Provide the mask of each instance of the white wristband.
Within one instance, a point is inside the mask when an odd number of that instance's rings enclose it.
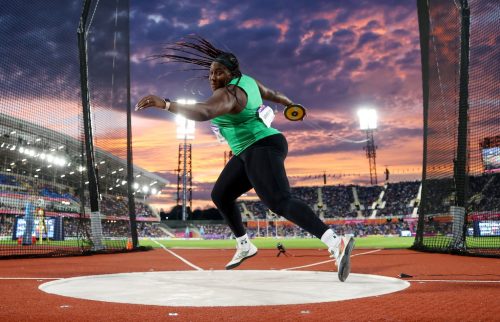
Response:
[[[164,110],[165,110],[169,111],[170,107],[170,103],[171,103],[170,99],[166,98],[163,98],[164,102],[165,102],[165,106]],[[168,104],[168,108],[167,106]]]

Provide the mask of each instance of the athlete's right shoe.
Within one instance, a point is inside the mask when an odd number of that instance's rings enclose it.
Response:
[[[345,281],[350,273],[350,259],[351,253],[354,247],[355,241],[353,237],[342,237],[339,246],[335,249],[329,248],[329,252],[331,253],[331,257],[335,258],[335,263],[338,268],[338,277],[341,282]]]
[[[240,265],[243,261],[256,255],[258,251],[258,250],[255,245],[249,241],[249,247],[246,249],[238,245],[236,252],[231,261],[225,266],[226,270],[229,270],[235,268]]]

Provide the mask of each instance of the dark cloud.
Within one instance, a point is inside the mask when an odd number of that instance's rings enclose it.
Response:
[[[394,17],[394,19],[388,19],[386,22],[389,24],[401,22],[407,19],[410,15],[414,15],[414,9],[416,8],[411,8],[405,7],[404,10],[400,10],[396,11],[396,13]],[[401,6],[398,7],[401,8]]]
[[[325,120],[319,119],[313,116],[306,116],[305,121],[297,122],[293,122],[287,121],[278,114],[276,118],[277,120],[276,128],[280,130],[285,132],[302,131],[322,131],[325,135],[331,132],[337,132],[346,131],[348,124],[333,122]],[[314,111],[309,110],[306,112],[314,115]]]
[[[344,46],[346,45],[353,44],[356,40],[356,33],[351,30],[346,29],[342,29],[333,33],[332,41],[336,44],[340,46]]]
[[[357,47],[360,48],[369,43],[378,40],[381,36],[378,34],[371,32],[366,32],[360,36]]]
[[[385,66],[382,62],[378,61],[370,61],[372,62],[368,62],[364,70],[371,71],[382,68]]]
[[[162,178],[167,180],[169,182],[173,183],[177,182],[177,175],[175,171],[171,170],[172,171],[164,171],[152,172],[156,175]]]
[[[391,126],[390,128],[384,130],[382,134],[383,134],[385,140],[389,142],[410,138],[421,137],[423,132],[424,131],[420,128],[404,128],[395,126]]]
[[[361,59],[357,58],[349,58],[351,59],[346,59],[343,66],[345,71],[350,71],[358,69],[361,65],[362,63]]]
[[[314,154],[332,154],[332,160],[334,159],[333,154],[343,152],[362,151],[364,145],[350,142],[335,142],[336,140],[330,136],[328,140],[324,140],[323,144],[318,144],[318,139],[314,137],[304,141],[304,144],[300,145],[294,145],[292,150],[288,154],[295,157],[300,156],[306,156]]]
[[[3,98],[22,94],[25,97],[52,97],[56,95],[60,97],[73,98],[79,87],[79,76],[78,53],[76,33],[81,7],[80,1],[66,1],[39,2],[35,3],[3,1],[0,13],[0,73],[3,77],[0,87]]]
[[[381,28],[382,26],[380,22],[376,20],[370,20],[363,28],[362,30],[365,31],[370,31],[377,28]]]
[[[399,41],[393,40],[387,40],[383,45],[383,50],[386,51],[393,51],[397,49],[402,48],[403,46]]]
[[[404,57],[395,61],[396,64],[400,65],[404,65],[404,67],[408,69],[411,68],[420,68],[420,50],[415,49],[406,53],[405,53]]]
[[[307,30],[310,30],[319,31],[319,32],[328,30],[331,25],[331,22],[325,19],[315,19],[305,24],[304,28]]]
[[[411,36],[411,34],[409,30],[403,29],[396,29],[391,32],[392,34],[393,35],[397,37],[407,37]]]

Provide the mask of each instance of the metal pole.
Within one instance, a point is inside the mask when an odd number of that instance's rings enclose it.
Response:
[[[371,148],[371,156],[373,163],[373,170],[374,180],[375,184],[378,184],[377,172],[376,165],[376,147],[374,141],[373,131],[374,130],[370,131],[370,136],[371,144],[370,142]]]
[[[378,184],[377,178],[376,167],[376,148],[374,143],[373,130],[369,129],[370,130],[366,130],[366,132],[367,144],[365,148],[366,150],[366,155],[369,161],[370,178],[370,182],[373,186],[374,182]]]
[[[455,181],[457,198],[456,199],[456,205],[460,207],[466,207],[466,198],[467,162],[467,139],[468,117],[468,110],[469,106],[468,101],[469,61],[469,37],[470,15],[470,9],[466,0],[461,0],[461,18],[462,22],[461,33],[460,73],[460,81],[458,127],[457,152],[455,167]]]
[[[469,92],[469,59],[470,17],[470,8],[467,0],[461,0],[461,41],[460,64],[460,84],[458,114],[458,127],[457,150],[456,160],[454,170],[456,197],[455,203],[462,211],[458,213],[461,218],[454,219],[454,225],[462,224],[462,231],[457,235],[453,232],[455,241],[453,247],[460,250],[466,248],[466,241],[465,237],[467,232],[467,214],[466,209],[467,205],[468,173],[467,165],[468,157],[467,135],[468,127],[468,114],[469,104],[468,100]]]
[[[128,16],[127,21],[127,43],[126,48],[128,61],[127,62],[127,190],[129,215],[132,243],[134,249],[138,247],[138,238],[136,216],[136,209],[135,204],[133,182],[134,179],[133,166],[132,132],[131,124],[130,83],[130,1],[126,2]]]
[[[187,213],[186,209],[187,199],[187,133],[185,133],[184,136],[184,145],[183,166],[183,188],[182,209],[182,220],[185,221],[187,220]],[[187,124],[188,120],[186,118],[185,120],[185,129],[187,129]]]
[[[90,97],[88,82],[88,76],[87,37],[86,23],[91,4],[91,0],[85,0],[79,26],[77,31],[78,39],[80,70],[80,76],[81,94],[84,126],[85,148],[85,154],[87,166],[87,170],[89,185],[89,192],[91,215],[91,223],[93,250],[101,250],[105,248],[102,242],[102,237],[101,216],[99,210],[99,199],[98,178],[96,165],[94,157],[93,134],[92,125]]]
[[[427,175],[428,157],[427,159],[428,149],[429,99],[430,95],[429,76],[429,40],[430,28],[429,5],[427,1],[423,0],[417,0],[417,7],[420,39],[421,57],[422,88],[423,106],[423,157],[422,164],[421,197],[420,201],[416,235],[412,248],[423,248],[424,218],[428,208],[427,183]]]

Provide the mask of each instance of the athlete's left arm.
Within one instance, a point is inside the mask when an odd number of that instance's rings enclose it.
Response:
[[[275,90],[269,88],[264,85],[260,82],[256,80],[260,93],[263,99],[277,103],[287,106],[293,104],[292,100],[290,99],[284,94]]]

